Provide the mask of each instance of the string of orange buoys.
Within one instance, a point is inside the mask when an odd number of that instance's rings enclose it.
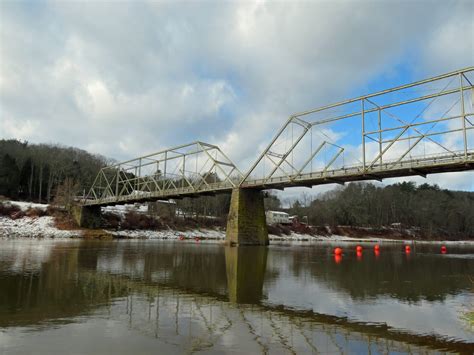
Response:
[[[342,260],[343,250],[341,247],[337,247],[333,249],[334,259],[336,263],[340,263]],[[356,255],[358,260],[362,259],[363,252],[363,248],[361,245],[357,245],[356,248]],[[377,243],[374,247],[374,253],[377,258],[380,254],[380,247]]]
[[[341,247],[337,247],[333,249],[334,259],[336,263],[340,263],[342,260],[343,253],[343,249]],[[356,249],[356,255],[358,260],[361,260],[362,256],[363,248],[361,245],[357,245],[355,249]],[[374,248],[374,253],[377,258],[380,254],[380,245],[375,243]],[[409,245],[404,245],[404,251],[408,256],[411,252],[411,246]],[[443,244],[440,249],[442,255],[447,253],[447,247]]]

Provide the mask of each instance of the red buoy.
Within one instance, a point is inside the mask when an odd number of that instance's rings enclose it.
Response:
[[[362,246],[358,245],[356,248],[356,252],[361,253],[363,249]]]
[[[342,255],[342,249],[338,247],[337,246],[334,250],[334,254],[337,255]]]
[[[380,253],[381,252],[377,249],[375,249],[374,252],[376,258],[379,257]]]
[[[405,246],[405,251],[406,253],[410,253],[411,251],[411,247],[408,245]]]
[[[342,259],[342,255],[340,254],[335,254],[334,256],[334,260],[336,264],[337,264],[341,263]]]
[[[444,254],[448,251],[447,250],[446,246],[442,245],[444,246],[441,246],[441,253]]]
[[[380,249],[380,247],[377,243],[374,247],[374,251],[379,251]]]
[[[356,252],[357,258],[357,260],[362,260],[362,254],[363,256],[362,251],[358,251]]]

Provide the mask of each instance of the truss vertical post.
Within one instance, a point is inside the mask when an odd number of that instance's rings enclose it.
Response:
[[[120,164],[117,168],[116,185],[116,190],[115,195],[118,200],[119,190],[119,184],[120,170],[120,166],[121,168]]]
[[[138,180],[139,172],[139,167],[135,166],[135,173],[134,184],[133,189],[135,190],[139,190],[139,178]]]
[[[464,100],[464,96],[463,81],[463,77],[462,73],[459,74],[460,80],[460,84],[461,104],[461,109],[462,127],[463,131],[464,149],[464,157],[467,161],[467,142],[466,121],[465,113]]]
[[[137,185],[139,191],[140,189],[140,192],[143,188],[147,186],[144,180],[145,179],[141,179],[141,174],[142,162],[142,158],[140,158],[139,161]]]
[[[383,164],[382,157],[382,128],[381,115],[381,111],[379,107],[378,112],[378,121],[379,139],[379,147],[380,163],[380,167],[381,169]]]
[[[183,178],[182,182],[182,186],[184,189],[185,178],[186,180],[185,174],[186,164],[185,166],[186,160],[186,155],[183,155],[182,160],[183,158],[182,172]]]
[[[163,175],[166,182],[167,177],[166,179],[167,160],[167,152],[165,152],[164,157],[164,170]]]
[[[362,149],[363,167],[363,171],[367,170],[366,169],[366,165],[365,138],[365,117],[364,102],[364,98],[362,98],[361,101],[361,106],[362,112],[361,110],[362,129]]]

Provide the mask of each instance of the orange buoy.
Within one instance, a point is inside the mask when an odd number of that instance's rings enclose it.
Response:
[[[336,264],[337,264],[341,263],[342,259],[342,255],[340,254],[335,254],[334,256],[334,260]]]
[[[357,258],[357,260],[361,260],[362,258],[362,251],[358,251],[356,252]]]
[[[380,247],[377,243],[374,247],[374,251],[379,251],[380,249]]]
[[[358,245],[356,248],[356,250],[359,254],[359,251],[361,253],[363,249],[362,246]]]
[[[337,246],[334,250],[334,254],[337,255],[342,255],[342,249],[338,247]]]
[[[408,245],[405,246],[405,251],[406,253],[410,253],[411,251],[411,247]]]
[[[376,258],[379,257],[380,253],[381,252],[377,249],[373,251],[375,252],[374,253]]]
[[[444,254],[448,251],[447,250],[446,246],[442,245],[444,246],[441,246],[441,253]]]

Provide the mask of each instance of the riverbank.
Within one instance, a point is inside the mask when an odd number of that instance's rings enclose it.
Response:
[[[162,240],[195,240],[225,241],[225,230],[221,228],[202,228],[179,231],[171,229],[163,230],[120,230],[100,229],[96,230],[80,229],[63,230],[56,227],[54,217],[49,216],[35,217],[24,217],[17,219],[0,216],[0,238],[70,238],[93,239],[139,239]],[[368,237],[351,237],[333,234],[329,235],[316,235],[293,233],[293,232],[288,235],[281,235],[269,234],[269,238],[271,242],[316,242],[320,241],[333,242],[390,242],[401,243],[412,242],[415,240],[409,239],[399,239]],[[434,243],[455,244],[474,244],[473,240],[466,240],[462,241],[416,240],[417,243]]]
[[[71,224],[65,223],[60,215],[52,213],[48,205],[12,201],[8,201],[1,206],[10,206],[10,214],[0,216],[0,237],[7,238],[65,238],[106,239],[142,239],[197,240],[210,240],[221,241],[225,240],[225,228],[218,226],[210,227],[190,226],[183,228],[176,228],[176,224],[172,225],[165,225],[158,229],[112,228],[106,228],[93,230],[77,228]],[[386,241],[395,242],[413,242],[474,243],[474,240],[444,240],[440,239],[432,240],[427,239],[421,240],[410,230],[386,229],[374,229],[348,226],[302,228],[296,231],[286,227],[273,227],[269,228],[269,239],[274,242],[307,241],[311,242],[324,241],[345,242],[343,241],[376,242]]]
[[[56,227],[54,217],[49,216],[35,217],[24,217],[17,219],[0,216],[0,237],[13,238],[27,238],[31,237],[50,238],[87,238],[100,237],[98,238],[110,237],[120,239],[159,239],[182,240],[225,240],[225,230],[220,228],[203,228],[180,231],[170,229],[164,230],[113,230],[105,229],[95,230],[79,229],[63,230]],[[315,236],[307,234],[301,234],[293,233],[289,235],[281,236],[270,234],[269,237],[271,241],[306,241],[329,240],[360,240],[362,239],[349,238],[337,235],[329,236]],[[376,240],[370,238],[366,240]]]

